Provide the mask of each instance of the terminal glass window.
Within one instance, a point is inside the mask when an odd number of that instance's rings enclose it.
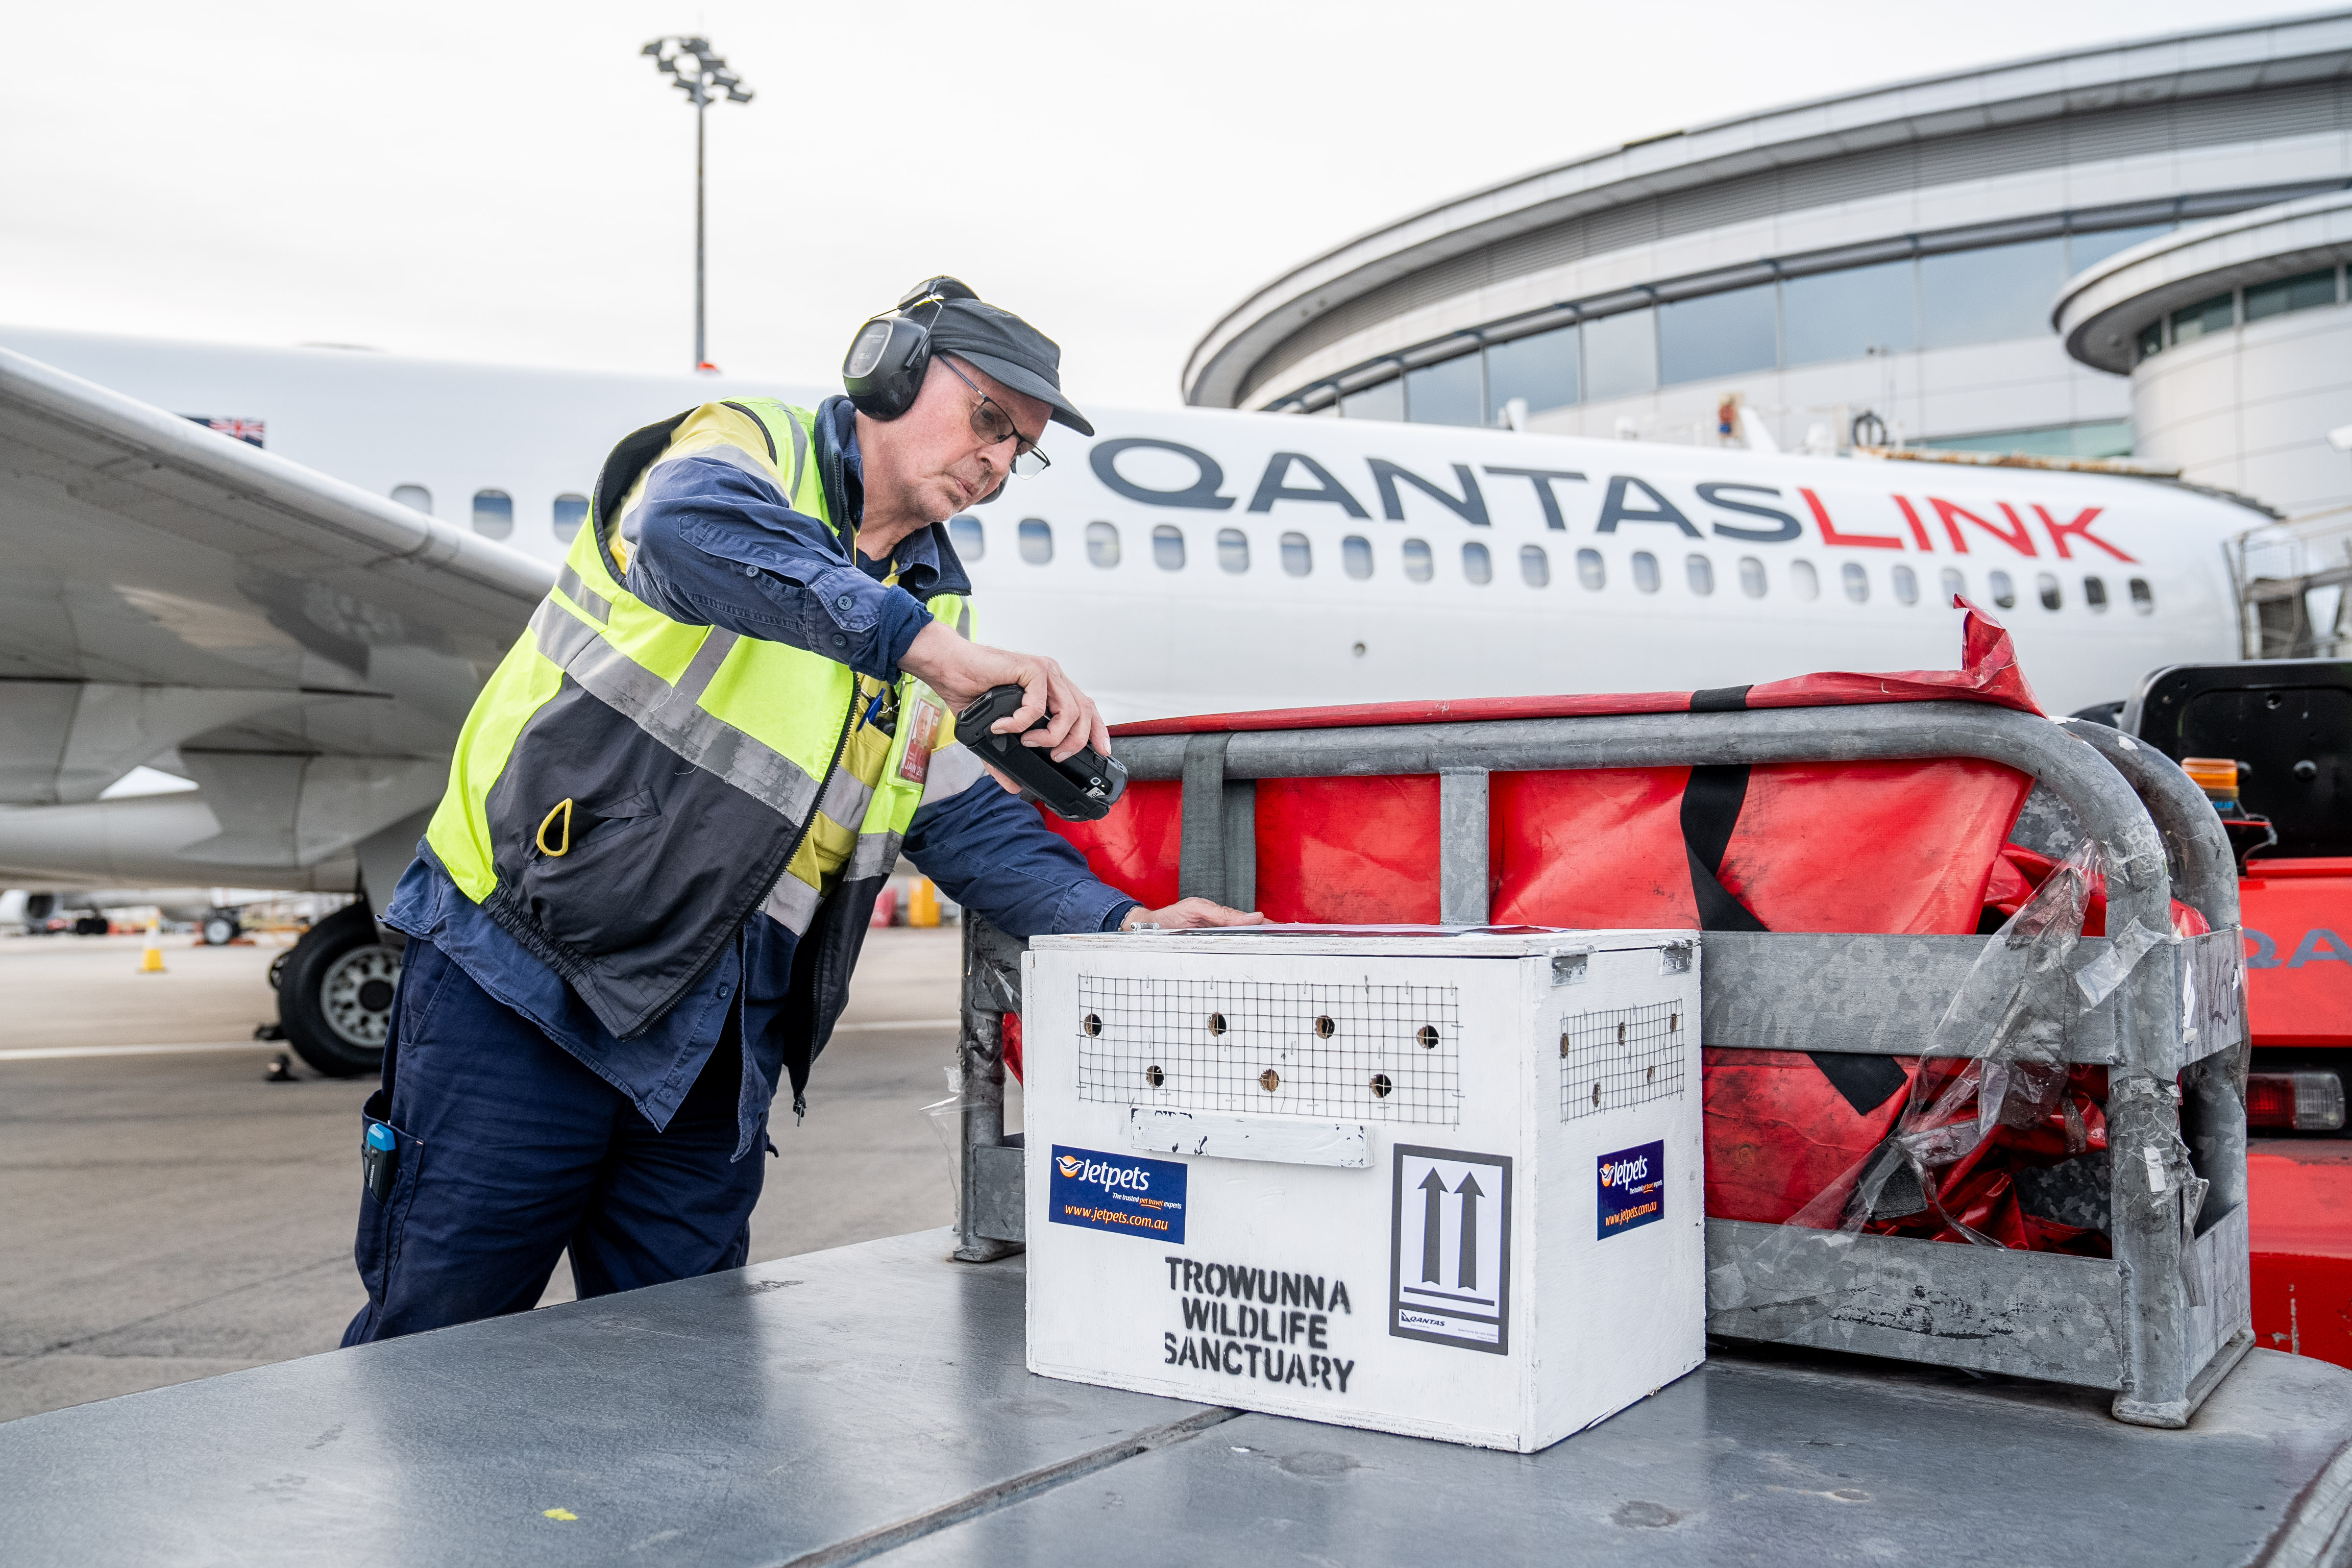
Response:
[[[513,527],[513,505],[511,498],[507,492],[495,489],[485,489],[475,493],[472,507],[472,524],[477,532],[492,539],[509,538]]]
[[[1547,586],[1549,582],[1549,563],[1547,552],[1541,546],[1528,545],[1521,548],[1519,559],[1523,580],[1529,587],[1541,588]]]
[[[1750,598],[1760,598],[1766,595],[1768,589],[1768,580],[1765,567],[1759,558],[1752,557],[1741,557],[1738,563],[1739,579],[1742,594]]]
[[[1655,556],[1647,552],[1635,552],[1631,558],[1634,584],[1643,594],[1656,594],[1661,586],[1661,576]]]
[[[1791,366],[1908,351],[1917,347],[1916,266],[1909,258],[1786,280],[1781,284],[1786,363]]]
[[[2150,584],[2144,578],[2133,577],[2128,582],[2129,595],[2134,613],[2144,616],[2152,614],[2154,607],[2154,597]]]
[[[1018,529],[1019,552],[1026,563],[1040,565],[1050,563],[1053,556],[1053,541],[1050,524],[1043,520],[1030,518],[1022,521]]]
[[[420,485],[404,484],[394,487],[389,497],[397,503],[429,515],[432,510],[432,498],[428,489]]]
[[[2244,319],[2250,322],[2296,310],[2335,304],[2336,297],[2336,274],[2332,268],[2248,287],[2244,291]]]
[[[1657,308],[1659,381],[1670,384],[1773,368],[1778,360],[1776,289],[1769,283],[1665,303]]]
[[[2137,339],[2137,359],[2144,360],[2159,353],[2163,347],[2163,323],[2160,319],[2150,322],[2139,331]]]
[[[1711,562],[1706,555],[1694,553],[1686,558],[1686,578],[1691,593],[1703,596],[1712,595],[1715,585]]]
[[[1339,405],[1343,416],[1349,418],[1402,421],[1405,417],[1403,384],[1401,378],[1392,378],[1342,396]]]
[[[1587,400],[1595,401],[1651,391],[1659,384],[1654,310],[1643,309],[1594,320],[1582,324],[1584,357],[1583,384]]]
[[[1512,399],[1524,399],[1531,413],[1568,405],[1579,402],[1579,329],[1572,325],[1490,346],[1485,353],[1491,409],[1497,413]]]
[[[590,503],[587,498],[580,494],[568,492],[555,497],[551,510],[551,527],[554,536],[560,541],[568,542],[575,537],[590,510]]]
[[[1357,580],[1369,579],[1373,574],[1373,561],[1371,548],[1368,540],[1361,536],[1349,534],[1342,541],[1343,568],[1347,575]]]
[[[1284,573],[1294,577],[1304,577],[1312,571],[1312,552],[1309,539],[1301,532],[1286,531],[1280,538],[1280,553]]]
[[[1108,569],[1118,566],[1121,557],[1121,545],[1119,532],[1116,525],[1108,521],[1095,521],[1088,524],[1086,532],[1086,546],[1088,562],[1097,568]]]
[[[1473,542],[1462,545],[1462,565],[1465,578],[1473,584],[1486,584],[1492,580],[1492,566],[1490,554],[1486,544]]]
[[[1953,597],[1965,595],[1967,592],[1966,582],[1963,573],[1956,568],[1944,568],[1940,574],[1940,587],[1947,605]]]
[[[2172,342],[2176,345],[2195,341],[2209,333],[2224,331],[2234,325],[2234,295],[2223,293],[2173,312],[2170,320]]]
[[[2051,303],[2067,279],[2063,237],[1926,257],[1918,264],[1923,347],[1937,348],[2047,335]]]
[[[1811,601],[1819,598],[1820,587],[1817,571],[1811,563],[1801,560],[1791,563],[1789,574],[1791,591],[1800,600]]]
[[[2049,574],[2042,574],[2037,576],[2036,584],[2037,594],[2043,609],[2056,611],[2062,608],[2063,601],[2061,587],[2055,576]]]
[[[1407,416],[1414,423],[1475,426],[1484,423],[1481,357],[1475,352],[1407,372],[1404,379]]]
[[[2104,613],[2108,607],[2107,590],[2103,579],[2095,574],[2084,578],[2083,587],[2084,603],[2094,613]]]
[[[1181,569],[1185,563],[1185,545],[1182,532],[1173,525],[1156,525],[1152,532],[1153,560],[1161,570],[1173,571]]]
[[[1859,604],[1868,601],[1869,584],[1864,568],[1857,563],[1848,562],[1842,568],[1843,585],[1845,595],[1850,601]]]
[[[2011,578],[2008,573],[1997,570],[1989,574],[1989,590],[1996,605],[2002,608],[2013,608],[2017,602],[2017,596]]]
[[[2170,232],[2175,226],[2168,224],[2157,224],[2078,234],[2068,236],[2068,271],[2078,272],[2137,244]]]
[[[1217,556],[1220,568],[1228,574],[1240,574],[1248,571],[1250,556],[1248,538],[1243,531],[1236,529],[1223,529],[1217,534]]]
[[[1906,565],[1896,565],[1891,571],[1892,589],[1898,602],[1906,605],[1917,604],[1919,596],[1918,584],[1915,572]]]
[[[1419,539],[1408,539],[1402,544],[1402,563],[1405,574],[1409,581],[1423,583],[1430,582],[1434,572],[1432,552],[1426,542]]]
[[[1598,551],[1588,548],[1578,550],[1576,556],[1577,574],[1580,584],[1586,590],[1600,591],[1606,586],[1606,571],[1603,558]]]
[[[960,557],[968,561],[982,560],[985,555],[985,538],[982,521],[971,513],[953,515],[948,522],[951,545]]]

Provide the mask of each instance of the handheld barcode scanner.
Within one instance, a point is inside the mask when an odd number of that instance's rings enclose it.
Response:
[[[992,726],[1019,710],[1024,692],[1018,684],[992,688],[958,715],[956,737],[1021,786],[1022,798],[1041,805],[1066,821],[1093,821],[1106,816],[1129,783],[1127,770],[1118,762],[1085,747],[1063,762],[1055,763],[1045,748],[1024,745],[1022,733],[994,733]],[[1031,731],[1048,722],[1042,717]]]

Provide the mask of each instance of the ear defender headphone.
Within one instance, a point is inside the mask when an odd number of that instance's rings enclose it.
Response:
[[[949,300],[979,300],[975,292],[956,278],[939,275],[918,285],[902,297],[894,311],[870,320],[859,331],[844,360],[843,374],[845,389],[856,409],[875,419],[887,422],[901,416],[912,406],[922,386],[933,353],[929,326],[913,319],[912,312],[929,306],[933,323]]]

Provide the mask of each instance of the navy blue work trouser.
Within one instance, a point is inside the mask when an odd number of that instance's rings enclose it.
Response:
[[[397,1138],[397,1166],[386,1202],[363,1188],[355,1255],[369,1302],[344,1331],[346,1346],[531,1309],[541,1297],[567,1245],[582,1299],[743,1266],[749,1248],[749,1219],[763,1183],[764,1125],[751,1154],[730,1161],[739,1136],[740,1041],[731,1025],[667,1128],[657,1132],[629,1100],[519,1014],[492,997],[428,940],[409,941],[387,1044],[388,1110],[381,1094],[369,1104]]]

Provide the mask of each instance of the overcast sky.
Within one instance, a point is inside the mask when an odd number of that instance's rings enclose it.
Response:
[[[0,321],[277,345],[324,341],[451,358],[626,370],[685,370],[691,360],[693,111],[636,50],[662,31],[705,31],[759,97],[710,110],[711,357],[728,372],[830,378],[856,326],[923,276],[950,270],[1059,340],[1077,401],[1173,405],[1184,355],[1211,323],[1255,286],[1337,241],[1436,200],[1605,145],[1821,94],[2079,45],[2228,23],[2247,13],[2221,0],[1980,0],[1937,5],[1838,0],[1678,0],[1673,4],[1322,4],[1223,0],[1160,7],[975,0],[867,5],[408,0],[398,7],[144,0],[66,11],[0,66]]]

